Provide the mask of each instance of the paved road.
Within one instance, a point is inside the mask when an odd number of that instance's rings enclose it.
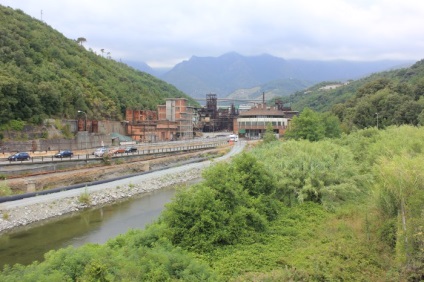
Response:
[[[157,154],[162,153],[184,151],[191,149],[205,148],[205,146],[215,147],[226,141],[226,138],[220,137],[222,138],[203,138],[180,141],[149,143],[144,143],[140,145],[134,145],[137,149],[137,151],[128,153],[112,154],[113,157],[119,157],[135,155]],[[92,160],[100,160],[103,158],[92,154],[95,149],[90,150],[84,150],[74,151],[73,157],[56,158],[52,153],[46,153],[42,152],[30,153],[31,159],[27,161],[8,161],[7,158],[10,155],[0,155],[0,165],[13,164],[10,169],[13,170],[13,167],[19,168],[17,167],[34,164],[51,163],[56,163],[81,160],[83,161]],[[119,147],[111,147],[107,150],[114,150]]]
[[[177,174],[189,170],[197,168],[204,168],[210,166],[213,161],[203,161],[205,162],[193,163],[158,171],[153,171],[150,173],[114,181],[102,184],[94,185],[76,189],[44,195],[8,202],[0,203],[0,210],[5,209],[10,209],[48,202],[50,202],[64,198],[73,197],[78,196],[87,191],[89,193],[98,191],[112,187],[123,186],[133,183],[141,183],[153,177],[159,177],[171,174]],[[221,157],[214,159],[214,162],[226,160],[235,155],[243,151],[247,141],[241,140],[235,143],[229,153]]]

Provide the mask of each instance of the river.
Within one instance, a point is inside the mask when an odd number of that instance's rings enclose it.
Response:
[[[44,254],[50,250],[55,250],[66,247],[70,245],[77,247],[87,243],[104,243],[109,239],[126,232],[130,229],[142,229],[148,224],[158,218],[166,203],[169,203],[175,193],[175,187],[170,187],[151,192],[123,201],[110,205],[86,210],[17,229],[12,232],[8,232],[0,236],[0,270],[7,264],[12,265],[17,263],[25,265],[31,264],[34,261],[42,261]]]

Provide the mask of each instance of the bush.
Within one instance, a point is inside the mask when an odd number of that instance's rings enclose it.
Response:
[[[87,187],[86,187],[84,192],[79,195],[78,200],[81,204],[88,205],[86,206],[90,205],[91,201],[91,197],[89,193],[88,192]]]
[[[311,201],[323,204],[330,208],[332,206],[349,199],[354,199],[359,192],[363,190],[367,176],[361,175],[359,170],[359,166],[355,161],[353,155],[349,150],[330,141],[308,142],[310,141],[291,141],[274,143],[256,148],[252,153],[264,164],[264,170],[273,175],[278,181],[276,195],[290,205],[297,202],[300,203],[307,201]]]
[[[2,197],[12,195],[12,191],[8,185],[6,181],[1,181],[0,184],[0,197]]]
[[[279,207],[278,201],[275,197],[275,180],[255,158],[248,154],[243,154],[234,159],[231,163],[218,163],[203,174],[205,180],[201,183],[178,193],[173,202],[169,203],[160,220],[168,227],[170,241],[185,248],[202,252],[209,251],[218,246],[235,244],[242,241],[256,232],[261,232],[267,229],[268,221],[276,217]]]

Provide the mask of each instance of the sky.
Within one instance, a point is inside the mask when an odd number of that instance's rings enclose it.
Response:
[[[85,38],[84,46],[100,54],[102,49],[117,61],[128,62],[144,62],[154,68],[169,68],[193,56],[202,57],[217,57],[229,52],[235,52],[247,56],[267,54],[286,59],[371,61],[376,60],[408,60],[417,61],[424,58],[424,0],[418,0],[255,0],[95,0],[0,0],[1,5],[19,9],[36,19],[43,21],[70,39]]]

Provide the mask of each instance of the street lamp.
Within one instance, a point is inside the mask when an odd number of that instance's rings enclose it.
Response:
[[[84,113],[85,115],[85,117],[84,130],[87,131],[87,125],[86,127],[87,123],[87,115],[84,111],[78,110],[78,113]]]
[[[378,113],[375,113],[375,114],[377,118],[377,131],[379,128],[379,117]]]

